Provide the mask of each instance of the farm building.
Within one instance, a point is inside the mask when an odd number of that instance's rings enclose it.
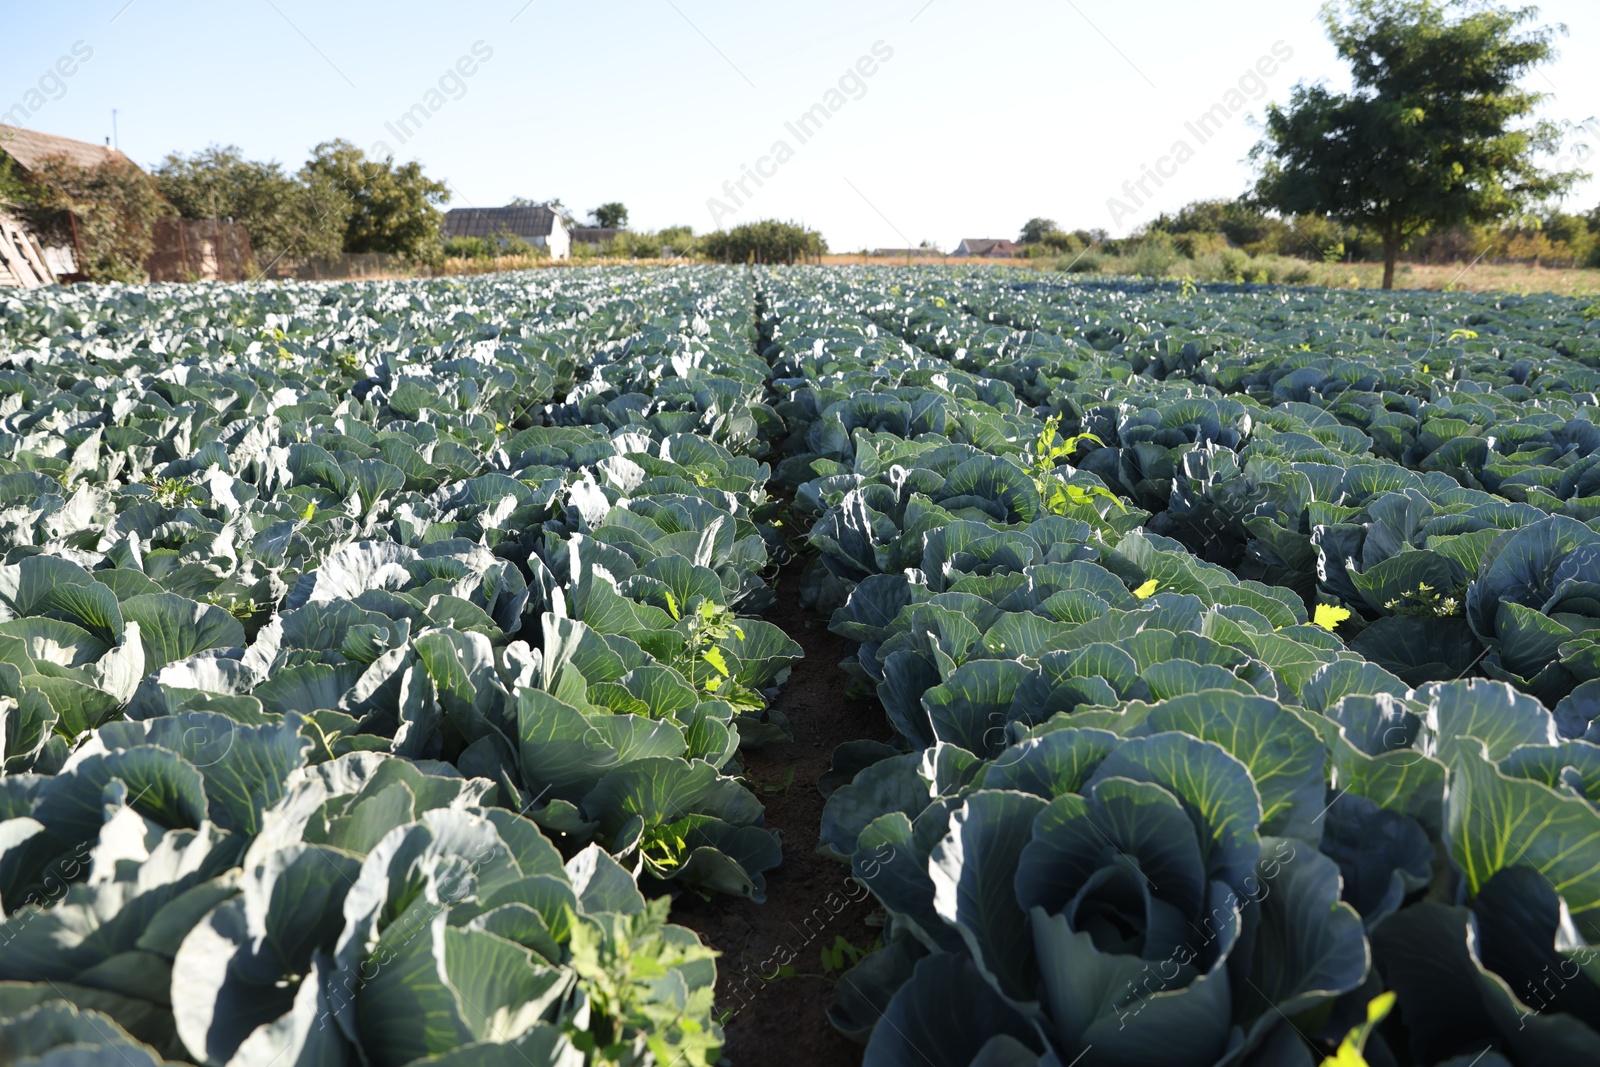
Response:
[[[194,279],[241,280],[247,276],[251,252],[245,228],[231,220],[181,218],[158,219],[153,228],[151,253],[144,266],[153,281],[180,281]],[[30,286],[77,278],[76,225],[69,219],[64,231],[73,235],[72,243],[46,245],[13,215],[0,215],[0,284]],[[59,158],[89,170],[114,160],[140,170],[132,160],[112,147],[0,124],[0,155],[8,157],[24,179],[50,159]]]
[[[134,165],[130,159],[109,145],[103,146],[59,136],[0,124],[0,151],[15,161],[25,174],[37,168],[50,158],[63,157],[73,163],[86,168],[95,168],[113,158]]]
[[[1012,258],[1022,253],[1022,246],[1006,239],[963,239],[951,254],[957,256],[974,256],[994,258]]]
[[[10,159],[22,178],[51,158],[62,157],[79,166],[93,169],[114,158],[134,166],[128,158],[113,148],[7,125],[0,125],[0,155]],[[55,281],[57,276],[74,274],[77,268],[72,247],[51,245],[38,250],[49,275],[40,285]],[[8,247],[0,249],[0,257],[11,258],[8,253],[24,254],[17,242],[25,228],[13,217],[0,232],[17,236],[0,238]],[[10,271],[11,284],[29,285],[13,261]],[[4,275],[0,275],[0,284],[5,284]],[[36,237],[32,243],[38,245]]]
[[[457,237],[471,237],[500,240],[507,236],[515,236],[537,247],[548,248],[553,259],[565,259],[569,256],[572,236],[561,216],[548,206],[510,206],[498,208],[459,208],[446,211],[442,234],[446,240]]]

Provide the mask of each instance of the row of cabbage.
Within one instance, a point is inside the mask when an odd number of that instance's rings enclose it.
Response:
[[[868,1064],[1310,1064],[1359,1023],[1385,989],[1399,995],[1398,1021],[1367,1044],[1372,1063],[1575,1063],[1600,1055],[1593,940],[1600,935],[1600,890],[1592,854],[1600,833],[1600,747],[1583,738],[1590,717],[1580,692],[1552,710],[1500,680],[1459,679],[1455,662],[1402,677],[1378,664],[1387,650],[1307,622],[1332,583],[1378,618],[1444,620],[1469,612],[1472,635],[1552,593],[1524,580],[1532,572],[1561,594],[1551,614],[1566,626],[1585,595],[1587,525],[1356,449],[1355,431],[1198,384],[1136,375],[1126,360],[1050,334],[972,325],[951,307],[994,283],[919,271],[839,280],[793,273],[763,281],[778,410],[793,430],[778,470],[816,516],[809,595],[859,647],[849,669],[880,697],[897,738],[848,744],[836,754],[820,847],[846,862],[890,915],[885,945],[840,982],[835,1024],[868,1040]],[[1307,586],[1255,550],[1209,562],[1182,539],[1180,476],[1157,489],[1122,475],[1156,450],[1215,459],[1254,447],[1239,466],[1276,460],[1280,481],[1315,484],[1296,509],[1360,531],[1372,552]],[[1458,606],[1413,614],[1392,605],[1419,572],[1385,573],[1383,561],[1425,551],[1462,568]],[[1238,436],[1196,446],[1187,429],[1233,404],[1248,415]],[[1119,416],[1109,427],[1061,401],[1076,388]],[[1075,431],[1098,432],[1106,447],[1061,440]],[[1241,513],[1248,524],[1275,513],[1258,505]]]
[[[5,771],[0,791],[0,1059],[41,1064],[79,1055],[221,1064],[714,1063],[722,1036],[712,1017],[714,954],[640,892],[728,892],[759,900],[781,850],[756,798],[738,779],[738,748],[787,736],[766,705],[800,649],[755,613],[772,597],[761,576],[788,551],[773,525],[764,455],[783,425],[764,401],[767,365],[755,355],[754,289],[734,272],[602,272],[395,285],[80,290],[6,298],[0,472],[6,557],[0,568],[0,713]]]
[[[1141,292],[974,277],[958,280],[884,277],[843,297],[858,314],[954,365],[1009,382],[1024,402],[1059,417],[1062,436],[1092,434],[1076,447],[1077,467],[1154,515],[1149,526],[1232,570],[1353,611],[1344,633],[1361,652],[1414,684],[1476,672],[1512,682],[1552,705],[1573,694],[1591,719],[1598,711],[1596,651],[1591,634],[1600,616],[1561,581],[1593,571],[1592,520],[1600,482],[1594,372],[1581,358],[1600,363],[1600,322],[1582,317],[1573,301],[1408,296],[1386,309],[1351,294],[1185,293],[1152,286]],[[1449,322],[1472,322],[1470,350],[1441,344]],[[1499,570],[1469,607],[1467,585],[1491,565]],[[1505,543],[1500,532],[1532,526],[1528,537]],[[1229,368],[1249,364],[1254,377],[1233,375]],[[1503,560],[1491,546],[1515,546]]]

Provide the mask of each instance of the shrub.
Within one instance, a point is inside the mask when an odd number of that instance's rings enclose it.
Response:
[[[1156,277],[1164,276],[1169,268],[1177,262],[1180,256],[1170,235],[1160,230],[1152,230],[1141,240],[1130,261],[1130,266],[1134,273],[1141,276]]]
[[[691,227],[684,225],[665,227],[656,234],[661,243],[661,254],[665,256],[690,257],[699,253],[702,241],[694,235]]]
[[[768,219],[735,227],[728,231],[717,231],[703,238],[702,246],[706,256],[719,261],[733,263],[776,263],[791,264],[800,259],[827,253],[827,244],[819,233],[794,224]]]
[[[650,233],[638,233],[623,231],[601,246],[604,255],[621,258],[657,258],[661,255],[662,243],[658,236]]]
[[[1087,251],[1062,259],[1057,269],[1062,271],[1074,273],[1094,273],[1099,272],[1104,268],[1105,258],[1101,253],[1093,251]]]
[[[1214,232],[1193,231],[1175,235],[1173,239],[1174,246],[1184,255],[1196,259],[1211,253],[1217,253],[1229,248],[1227,238],[1220,233]]]
[[[1217,253],[1220,280],[1235,282],[1245,281],[1252,268],[1252,256],[1240,249],[1226,248]]]
[[[445,240],[443,246],[444,255],[450,258],[481,259],[493,258],[495,250],[490,241],[482,237],[457,236]]]

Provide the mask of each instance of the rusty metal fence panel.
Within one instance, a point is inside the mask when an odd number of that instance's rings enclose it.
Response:
[[[152,251],[146,262],[146,269],[152,281],[181,281],[202,280],[242,281],[251,278],[251,251],[248,233],[243,225],[236,222],[214,219],[163,218],[155,222]]]

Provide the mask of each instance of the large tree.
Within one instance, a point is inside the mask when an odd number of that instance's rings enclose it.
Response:
[[[184,218],[233,218],[246,227],[256,262],[263,268],[282,258],[331,257],[342,252],[351,201],[326,174],[314,174],[302,178],[287,174],[279,163],[246,160],[238,146],[213,146],[191,155],[169,154],[153,174],[162,193]]]
[[[1288,107],[1268,107],[1264,139],[1251,151],[1261,170],[1255,192],[1262,202],[1284,213],[1315,213],[1371,228],[1383,242],[1384,288],[1392,288],[1397,254],[1411,239],[1433,227],[1494,221],[1566,191],[1583,174],[1542,170],[1534,158],[1557,147],[1560,129],[1549,121],[1520,124],[1546,95],[1521,89],[1519,79],[1553,55],[1554,29],[1524,26],[1538,17],[1536,7],[1506,9],[1473,0],[1352,0],[1343,8],[1331,2],[1321,10],[1326,32],[1352,70],[1352,92],[1335,94],[1322,85],[1296,84]]]
[[[1059,228],[1054,220],[1036,216],[1025,223],[1019,235],[1019,244],[1036,244],[1042,242],[1051,235],[1059,232]]]
[[[350,205],[345,221],[343,248],[348,253],[384,252],[422,259],[436,254],[441,247],[440,233],[443,216],[437,205],[449,202],[450,192],[444,183],[428,178],[416,161],[397,166],[393,158],[370,159],[352,143],[341,139],[320,143],[302,170],[301,179],[307,183],[327,179],[349,199]]]
[[[607,202],[591,210],[590,215],[597,227],[623,229],[627,227],[629,216],[627,208],[621,202]]]

